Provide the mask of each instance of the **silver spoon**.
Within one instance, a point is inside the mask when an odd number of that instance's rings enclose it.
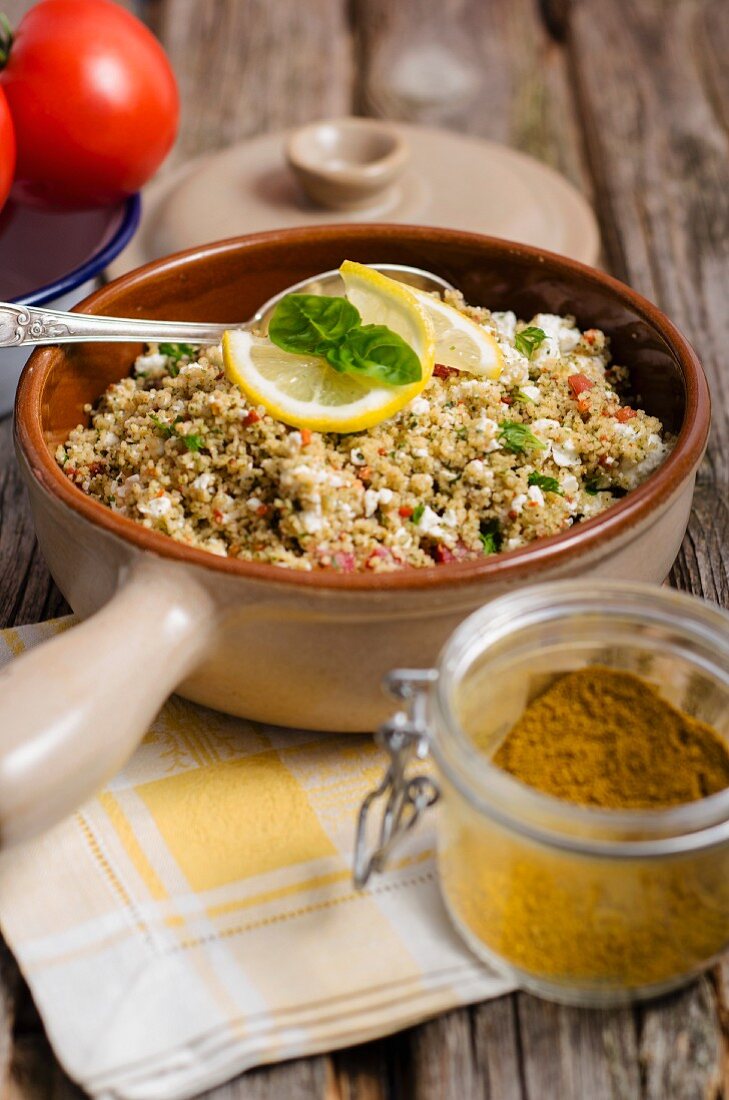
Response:
[[[38,307],[0,303],[0,347],[53,344],[92,341],[115,342],[131,341],[148,342],[183,342],[193,344],[217,343],[225,331],[234,328],[248,330],[256,328],[264,331],[273,309],[284,296],[291,293],[312,293],[338,295],[344,294],[344,285],[337,268],[305,279],[276,294],[263,304],[252,318],[245,323],[215,324],[117,318],[51,310]],[[374,268],[409,285],[428,291],[454,289],[448,281],[427,271],[411,266],[395,264],[371,264]]]

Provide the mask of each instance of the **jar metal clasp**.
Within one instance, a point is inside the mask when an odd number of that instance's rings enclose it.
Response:
[[[388,693],[403,703],[402,707],[378,729],[375,740],[387,750],[389,763],[381,783],[365,797],[359,812],[356,833],[353,876],[356,889],[363,889],[372,875],[381,871],[394,847],[414,826],[425,811],[438,800],[440,792],[433,779],[425,775],[407,776],[408,765],[414,760],[423,760],[429,753],[429,729],[428,712],[429,690],[439,676],[435,669],[414,670],[397,668],[386,677],[383,686]],[[379,826],[376,846],[370,855],[367,844],[369,823],[378,801],[384,801]]]

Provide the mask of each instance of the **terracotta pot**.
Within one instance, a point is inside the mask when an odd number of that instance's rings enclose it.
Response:
[[[170,692],[251,719],[283,725],[349,731],[373,729],[388,709],[379,689],[382,676],[395,666],[431,666],[452,629],[474,609],[512,585],[583,575],[661,582],[668,573],[686,529],[696,471],[706,444],[710,417],[707,383],[691,347],[664,315],[636,293],[600,272],[535,249],[457,231],[397,226],[350,225],[272,232],[194,249],[135,271],[92,295],[78,308],[96,313],[218,321],[248,317],[267,296],[310,274],[338,265],[342,259],[404,262],[435,270],[462,288],[469,302],[514,309],[523,318],[541,310],[575,315],[580,326],[598,326],[609,333],[617,361],[629,364],[643,406],[679,433],[677,446],[660,470],[606,513],[563,534],[519,550],[483,560],[387,574],[346,576],[328,571],[306,573],[219,557],[188,547],[121,517],[83,494],[66,479],[53,458],[54,448],[85,415],[82,407],[129,371],[138,345],[84,345],[35,351],[23,373],[16,408],[17,452],[30,493],[40,544],[59,588],[85,623],[19,660],[5,673],[0,701],[0,830],[6,844],[43,828],[73,809],[123,763]]]

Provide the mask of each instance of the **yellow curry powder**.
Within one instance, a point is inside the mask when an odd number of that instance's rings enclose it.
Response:
[[[526,784],[552,796],[581,805],[625,809],[662,808],[694,801],[729,787],[729,749],[717,731],[677,709],[663,699],[652,685],[635,675],[595,665],[564,676],[530,704],[494,756],[492,762]]]
[[[447,791],[442,825],[441,872],[445,894],[456,918],[479,943],[518,969],[556,984],[564,983],[604,990],[660,986],[706,964],[724,949],[729,939],[729,850],[727,846],[662,858],[618,858],[579,853],[537,841],[501,825],[470,808],[453,792]],[[596,666],[564,676],[528,706],[493,757],[494,763],[533,788],[578,805],[617,809],[656,809],[694,801],[729,786],[729,749],[717,731],[669,705],[648,682],[630,674]]]

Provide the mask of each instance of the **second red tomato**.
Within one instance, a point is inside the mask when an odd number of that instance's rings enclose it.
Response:
[[[41,0],[21,21],[12,41],[7,62],[0,76],[14,122],[17,142],[16,192],[21,199],[52,206],[81,207],[113,203],[137,191],[155,172],[175,141],[179,113],[179,99],[174,75],[162,48],[148,29],[136,18],[109,0]]]
[[[9,109],[4,94],[0,87],[0,208],[1,210],[8,196],[13,180],[16,156],[14,131]]]

